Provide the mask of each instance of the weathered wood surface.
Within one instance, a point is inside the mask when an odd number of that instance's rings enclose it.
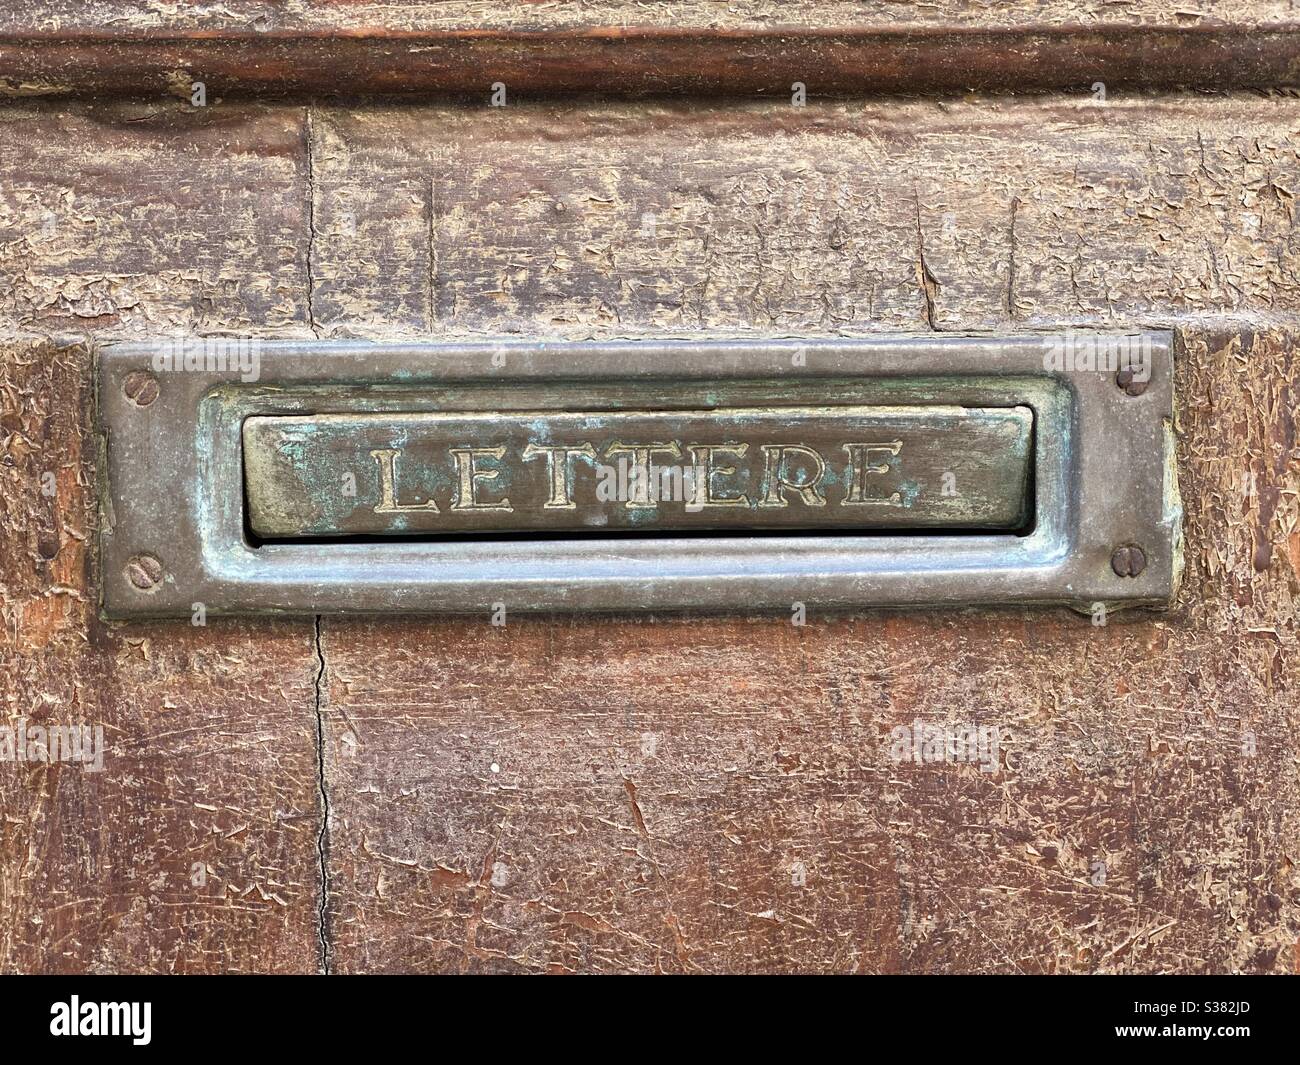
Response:
[[[92,431],[91,353],[81,339],[116,333],[265,328],[306,321],[306,211],[302,116],[231,108],[202,125],[149,108],[67,110],[0,110],[0,379],[0,727],[98,724],[108,745],[102,773],[67,764],[0,762],[0,972],[130,972],[311,971],[319,967],[320,807],[315,701],[317,666],[313,621],[107,626],[96,619],[97,451]]]
[[[0,967],[7,969],[527,970],[1292,971],[1300,967],[1297,601],[1300,597],[1300,466],[1296,463],[1299,111],[1287,97],[1134,98],[1097,107],[1080,98],[768,105],[280,108],[16,104],[0,115],[20,147],[0,157],[0,319],[11,335],[150,336],[174,330],[282,335],[850,335],[875,331],[1171,324],[1179,334],[1180,471],[1187,514],[1187,578],[1175,611],[1092,622],[1060,610],[820,617],[799,628],[783,618],[529,618],[326,620],[223,624],[103,624],[93,619],[94,470],[84,347],[3,342],[0,383],[0,683],[6,714],[99,720],[112,728],[106,771],[0,764]],[[917,720],[1003,729],[997,768],[891,762],[891,729]],[[206,894],[189,886],[193,861],[212,867]],[[33,481],[53,466],[59,495],[42,498]]]
[[[313,315],[324,335],[369,337],[490,332],[564,336],[830,334],[1180,322],[1202,315],[1293,315],[1300,297],[1300,236],[1295,225],[1297,110],[1289,98],[1129,97],[1099,105],[1082,95],[1035,100],[870,102],[798,108],[757,103],[727,106],[690,102],[629,105],[333,109],[315,112]]]
[[[1209,0],[1191,4],[1146,0],[1120,5],[1104,2],[921,3],[755,2],[490,4],[478,3],[279,3],[245,0],[219,6],[125,5],[118,0],[45,0],[0,11],[0,95],[169,93],[188,98],[196,81],[212,93],[488,93],[498,84],[515,93],[738,93],[789,96],[796,81],[814,95],[1001,89],[1192,86],[1218,89],[1300,83],[1300,20],[1290,2],[1235,5]]]
[[[495,0],[232,0],[207,8],[175,3],[132,3],[121,0],[30,0],[0,9],[0,32],[63,32],[83,26],[107,33],[158,32],[219,32],[231,29],[303,32],[381,30],[459,30],[553,32],[629,26],[730,31],[858,25],[873,26],[1016,25],[1031,21],[1046,25],[1185,25],[1205,22],[1262,25],[1289,22],[1297,17],[1291,0],[1254,0],[1246,5],[1232,0],[1129,0],[1121,5],[1109,0],[728,0],[565,0],[561,2],[500,3]]]
[[[0,223],[6,236],[0,248],[0,326],[51,333],[92,331],[94,335],[292,333],[306,329],[308,220],[306,124],[301,110],[277,111],[240,106],[213,108],[197,116],[170,103],[38,108],[16,103],[0,109],[5,184],[0,189]]]
[[[1181,467],[1188,515],[1188,576],[1178,609],[1166,616],[1114,616],[1104,628],[1064,612],[819,618],[803,629],[779,620],[509,620],[504,628],[432,621],[324,622],[331,848],[330,925],[338,969],[591,970],[1290,971],[1297,960],[1295,709],[1300,548],[1297,509],[1295,317],[1297,282],[1295,104],[1242,97],[1205,102],[1163,98],[1095,108],[1082,101],[877,104],[792,109],[679,107],[323,112],[314,121],[314,313],[327,335],[496,332],[598,336],[1043,328],[1074,324],[1172,324],[1180,331]],[[1009,743],[998,771],[890,763],[890,730],[918,719],[999,726]]]

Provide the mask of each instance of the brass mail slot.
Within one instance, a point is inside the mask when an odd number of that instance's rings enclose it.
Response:
[[[1027,407],[979,408],[936,406],[797,407],[695,411],[383,413],[248,417],[242,430],[249,528],[258,539],[271,540],[490,532],[803,528],[1016,530],[1028,520],[1034,413]]]
[[[452,612],[559,610],[788,610],[793,602],[824,609],[1067,604],[1095,615],[1097,604],[1166,606],[1175,592],[1181,563],[1181,518],[1174,464],[1172,346],[1169,333],[1066,334],[1005,337],[449,342],[237,341],[200,339],[107,345],[99,355],[97,407],[106,472],[100,542],[104,612],[111,617],[190,616],[198,602],[211,614]],[[1141,379],[1096,355],[1119,350],[1140,355]]]

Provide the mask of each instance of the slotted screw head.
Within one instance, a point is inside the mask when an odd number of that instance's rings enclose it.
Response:
[[[1133,368],[1125,367],[1116,372],[1116,384],[1130,396],[1139,396],[1146,391],[1149,381],[1135,379]]]
[[[1142,573],[1147,564],[1146,556],[1142,549],[1136,545],[1124,545],[1116,549],[1112,555],[1111,562],[1112,568],[1116,575],[1123,577],[1135,577]]]
[[[158,397],[160,389],[156,378],[147,371],[137,370],[127,375],[123,383],[124,394],[138,407],[146,407],[155,401]]]
[[[150,554],[141,554],[134,556],[126,565],[126,575],[131,584],[136,588],[143,591],[151,590],[158,585],[162,578],[162,565],[158,558]]]

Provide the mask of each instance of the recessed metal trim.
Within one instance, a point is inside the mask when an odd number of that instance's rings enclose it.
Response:
[[[894,338],[870,340],[379,345],[347,342],[189,340],[113,345],[100,351],[98,385],[107,474],[101,547],[104,611],[112,617],[187,615],[201,602],[209,613],[452,611],[590,609],[788,609],[793,601],[826,608],[890,605],[1168,603],[1176,588],[1180,518],[1170,456],[1172,407],[1169,333],[1073,334],[1006,338]],[[245,466],[245,434],[310,423],[359,430],[433,418],[513,431],[531,417],[535,426],[592,416],[608,425],[643,417],[702,430],[721,427],[730,412],[807,411],[836,423],[866,409],[906,410],[917,425],[941,411],[1023,410],[1031,425],[1031,514],[1022,528],[949,534],[946,521],[902,534],[869,522],[811,534],[745,535],[749,523],[712,525],[724,533],[703,538],[675,535],[666,523],[656,535],[530,539],[531,521],[508,540],[413,539],[407,542],[261,542],[251,533]],[[1011,462],[989,512],[1008,503],[1019,445],[985,440],[978,453]],[[286,527],[295,536],[350,531],[333,518],[313,531],[310,522]],[[1108,361],[1137,352],[1142,362],[1120,374]]]

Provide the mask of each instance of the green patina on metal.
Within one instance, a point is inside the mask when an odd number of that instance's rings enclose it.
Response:
[[[97,396],[108,478],[101,545],[105,613],[111,616],[186,615],[197,600],[222,613],[474,610],[504,597],[522,609],[767,609],[799,600],[823,607],[1038,603],[1165,605],[1181,570],[1178,505],[1166,420],[1173,416],[1170,336],[1142,334],[1150,379],[1139,393],[1119,386],[1114,372],[1063,368],[1051,359],[1060,337],[909,337],[862,340],[566,343],[503,342],[504,368],[483,344],[373,345],[359,342],[267,341],[255,379],[214,372],[165,373],[147,406],[133,382],[155,372],[165,342],[111,345],[98,354]],[[828,462],[820,476],[792,452],[774,506],[760,508],[767,468],[751,449],[742,478],[720,477],[717,490],[742,492],[744,507],[688,512],[683,500],[593,502],[596,469],[617,437],[624,441],[693,443],[808,444]],[[921,417],[926,434],[903,437],[901,452],[873,451],[869,478],[846,465],[839,425],[814,421],[901,408]],[[572,510],[546,508],[546,458],[524,460],[519,450],[571,443],[558,429],[566,418],[591,438],[593,455],[574,458]],[[1025,434],[993,419],[969,446],[932,419],[945,409],[971,413],[1021,410],[1033,423]],[[392,451],[391,506],[385,506],[379,465],[357,467],[357,426],[389,417],[409,422],[363,451]],[[245,446],[245,428],[293,417],[305,426],[259,456]],[[439,436],[425,419],[475,417],[495,431]],[[260,499],[263,510],[300,521],[283,535],[260,532],[253,505]],[[510,499],[511,509],[455,508],[468,475],[472,503]],[[357,418],[333,439],[326,420]],[[845,497],[861,485],[864,506],[845,505]],[[356,479],[356,496],[341,491],[345,471]],[[813,487],[826,506],[803,498]],[[986,500],[970,488],[987,480]]]
[[[1028,515],[1034,413],[1026,407],[974,408],[938,404],[736,408],[673,411],[387,412],[249,418],[242,430],[250,529],[260,538],[283,539],[527,530],[792,528],[883,529],[1017,529]]]

